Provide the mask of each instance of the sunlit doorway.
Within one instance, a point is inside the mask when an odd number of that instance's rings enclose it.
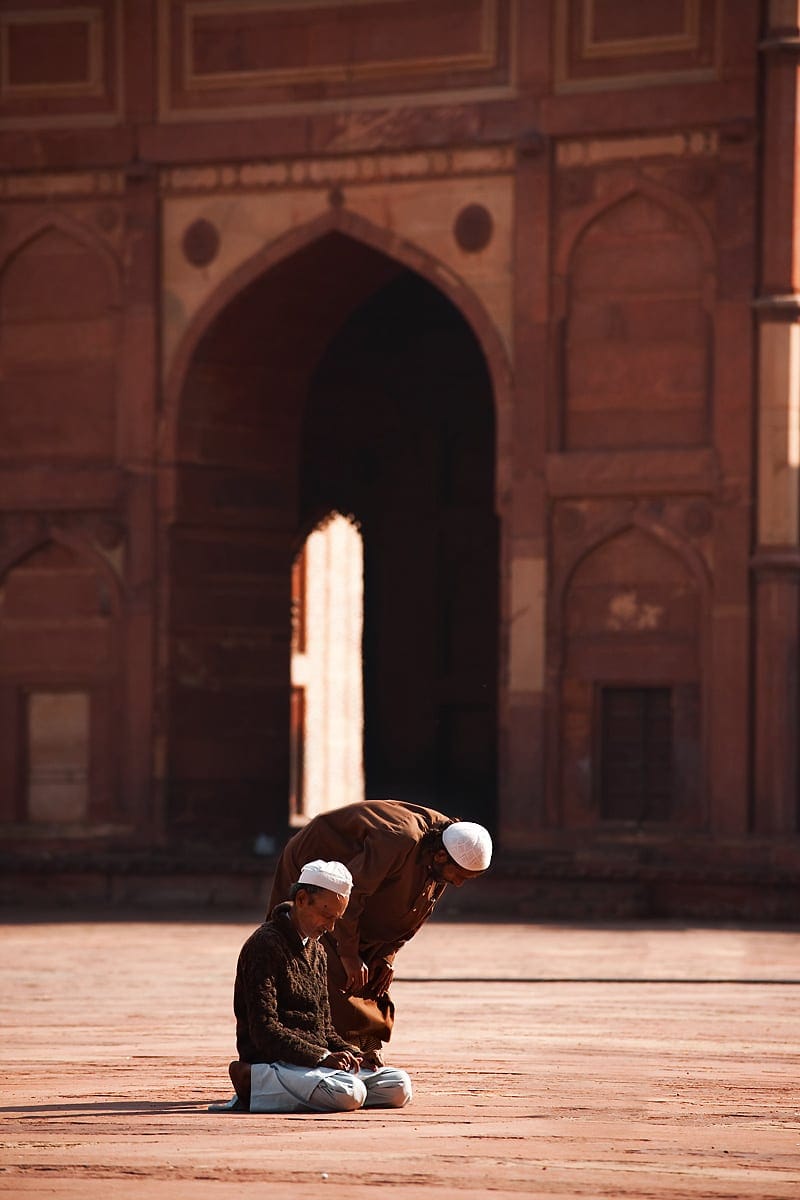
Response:
[[[317,814],[364,798],[363,741],[363,678],[362,655],[363,608],[363,550],[361,534],[354,520],[332,512],[309,534],[292,567],[291,733],[290,821],[300,825]]]
[[[363,629],[364,732],[363,737],[365,792],[370,798],[391,797],[493,825],[496,793],[496,734],[498,529],[494,508],[494,411],[491,382],[481,349],[459,310],[431,283],[412,272],[403,272],[374,291],[343,323],[314,368],[305,405],[300,460],[300,529],[311,527],[320,512],[355,513],[363,536],[364,572]]]

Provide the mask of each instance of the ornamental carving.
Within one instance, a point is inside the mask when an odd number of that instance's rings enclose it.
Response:
[[[162,191],[169,194],[280,189],[301,187],[316,188],[331,188],[364,183],[403,181],[435,177],[496,175],[509,172],[514,169],[515,153],[512,146],[499,146],[468,150],[437,150],[392,154],[356,155],[339,158],[255,161],[236,164],[178,167],[163,170],[160,177]]]

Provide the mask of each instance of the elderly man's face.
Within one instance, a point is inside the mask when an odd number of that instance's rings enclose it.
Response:
[[[301,936],[317,940],[326,932],[332,932],[336,922],[343,914],[347,906],[347,899],[327,890],[311,893],[301,889],[296,895],[294,903],[294,915],[296,927]]]
[[[484,872],[467,870],[456,863],[445,850],[441,849],[434,854],[432,865],[432,872],[435,879],[459,887],[465,882],[471,879],[478,878]]]

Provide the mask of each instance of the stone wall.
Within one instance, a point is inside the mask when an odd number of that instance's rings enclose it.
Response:
[[[748,0],[631,5],[619,0],[464,0],[289,4],[287,0],[94,0],[80,7],[38,0],[2,14],[0,333],[4,395],[0,413],[0,820],[12,838],[129,844],[281,836],[288,816],[291,565],[309,529],[332,509],[355,514],[365,529],[365,760],[368,789],[465,807],[514,849],[605,844],[636,835],[797,838],[797,267],[795,215],[797,4],[774,0],[763,14]],[[428,295],[453,317],[419,328]]]

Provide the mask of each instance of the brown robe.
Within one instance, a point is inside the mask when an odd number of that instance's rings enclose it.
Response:
[[[291,885],[298,880],[303,864],[316,859],[344,862],[355,880],[346,912],[338,921],[333,935],[325,935],[330,1003],[334,1026],[341,1036],[367,1050],[390,1038],[395,1008],[387,992],[374,1000],[359,996],[342,996],[345,975],[340,956],[361,958],[373,976],[383,958],[392,963],[397,950],[415,934],[430,915],[446,884],[432,876],[432,862],[435,846],[419,846],[426,834],[449,824],[451,820],[435,810],[400,801],[384,800],[355,803],[317,816],[289,840],[278,861],[268,909],[287,898]]]

